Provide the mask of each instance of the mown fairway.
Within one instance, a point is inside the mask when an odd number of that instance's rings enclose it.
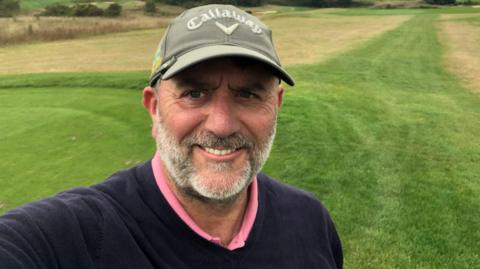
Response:
[[[331,211],[344,244],[346,268],[477,268],[480,263],[480,132],[480,96],[462,85],[458,79],[446,71],[443,60],[444,47],[437,37],[439,11],[396,11],[413,17],[398,27],[326,62],[309,65],[292,65],[289,69],[298,82],[297,87],[287,89],[285,101],[280,113],[277,139],[271,157],[263,170],[270,175],[315,193]],[[0,212],[17,205],[77,185],[87,185],[101,180],[110,173],[151,157],[154,145],[149,135],[149,118],[140,105],[141,89],[145,83],[148,72],[133,73],[21,75],[0,77],[0,155]],[[339,11],[339,20],[346,15],[382,15],[381,11]],[[290,16],[302,17],[302,12]]]
[[[397,29],[371,42],[363,48],[343,55],[325,64],[299,67],[292,70],[300,82],[298,88],[289,92],[281,116],[277,142],[271,162],[265,169],[278,177],[292,180],[295,184],[316,192],[333,212],[346,246],[347,268],[474,268],[479,265],[480,181],[480,98],[458,85],[455,78],[445,72],[441,64],[441,49],[433,24],[437,16],[423,15],[415,17]]]

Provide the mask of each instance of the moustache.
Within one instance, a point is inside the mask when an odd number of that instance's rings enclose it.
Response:
[[[253,140],[239,133],[235,133],[229,136],[225,137],[221,137],[216,135],[211,132],[206,131],[206,132],[197,133],[185,138],[182,144],[186,146],[191,147],[197,145],[203,147],[218,148],[218,147],[235,149],[244,148],[248,149],[252,148],[255,144]]]

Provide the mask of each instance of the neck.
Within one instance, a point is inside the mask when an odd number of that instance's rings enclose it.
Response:
[[[238,196],[226,202],[219,202],[202,199],[199,199],[179,189],[177,185],[168,177],[167,183],[184,209],[196,224],[203,230],[212,236],[220,238],[222,246],[227,246],[233,238],[240,230],[243,218],[248,202],[248,193],[247,189],[243,190]]]

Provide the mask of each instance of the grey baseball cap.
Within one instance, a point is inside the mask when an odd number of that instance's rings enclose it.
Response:
[[[217,57],[234,56],[247,57],[261,62],[271,67],[275,75],[293,87],[294,81],[286,71],[282,68],[272,40],[272,31],[257,18],[242,10],[230,5],[220,5],[216,4],[197,7],[185,11],[170,23],[160,43],[154,58],[150,82],[150,86],[154,86],[159,79],[164,80],[169,79],[186,68],[203,61]]]

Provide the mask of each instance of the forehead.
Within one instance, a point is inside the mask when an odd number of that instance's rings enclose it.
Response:
[[[230,81],[236,81],[240,82],[246,80],[254,80],[262,82],[266,82],[275,79],[276,77],[269,66],[258,61],[246,58],[238,57],[225,57],[223,58],[218,58],[207,60],[192,66],[182,71],[178,74],[174,76],[174,80],[193,79],[198,79],[204,81],[215,81],[226,76],[227,76]]]

